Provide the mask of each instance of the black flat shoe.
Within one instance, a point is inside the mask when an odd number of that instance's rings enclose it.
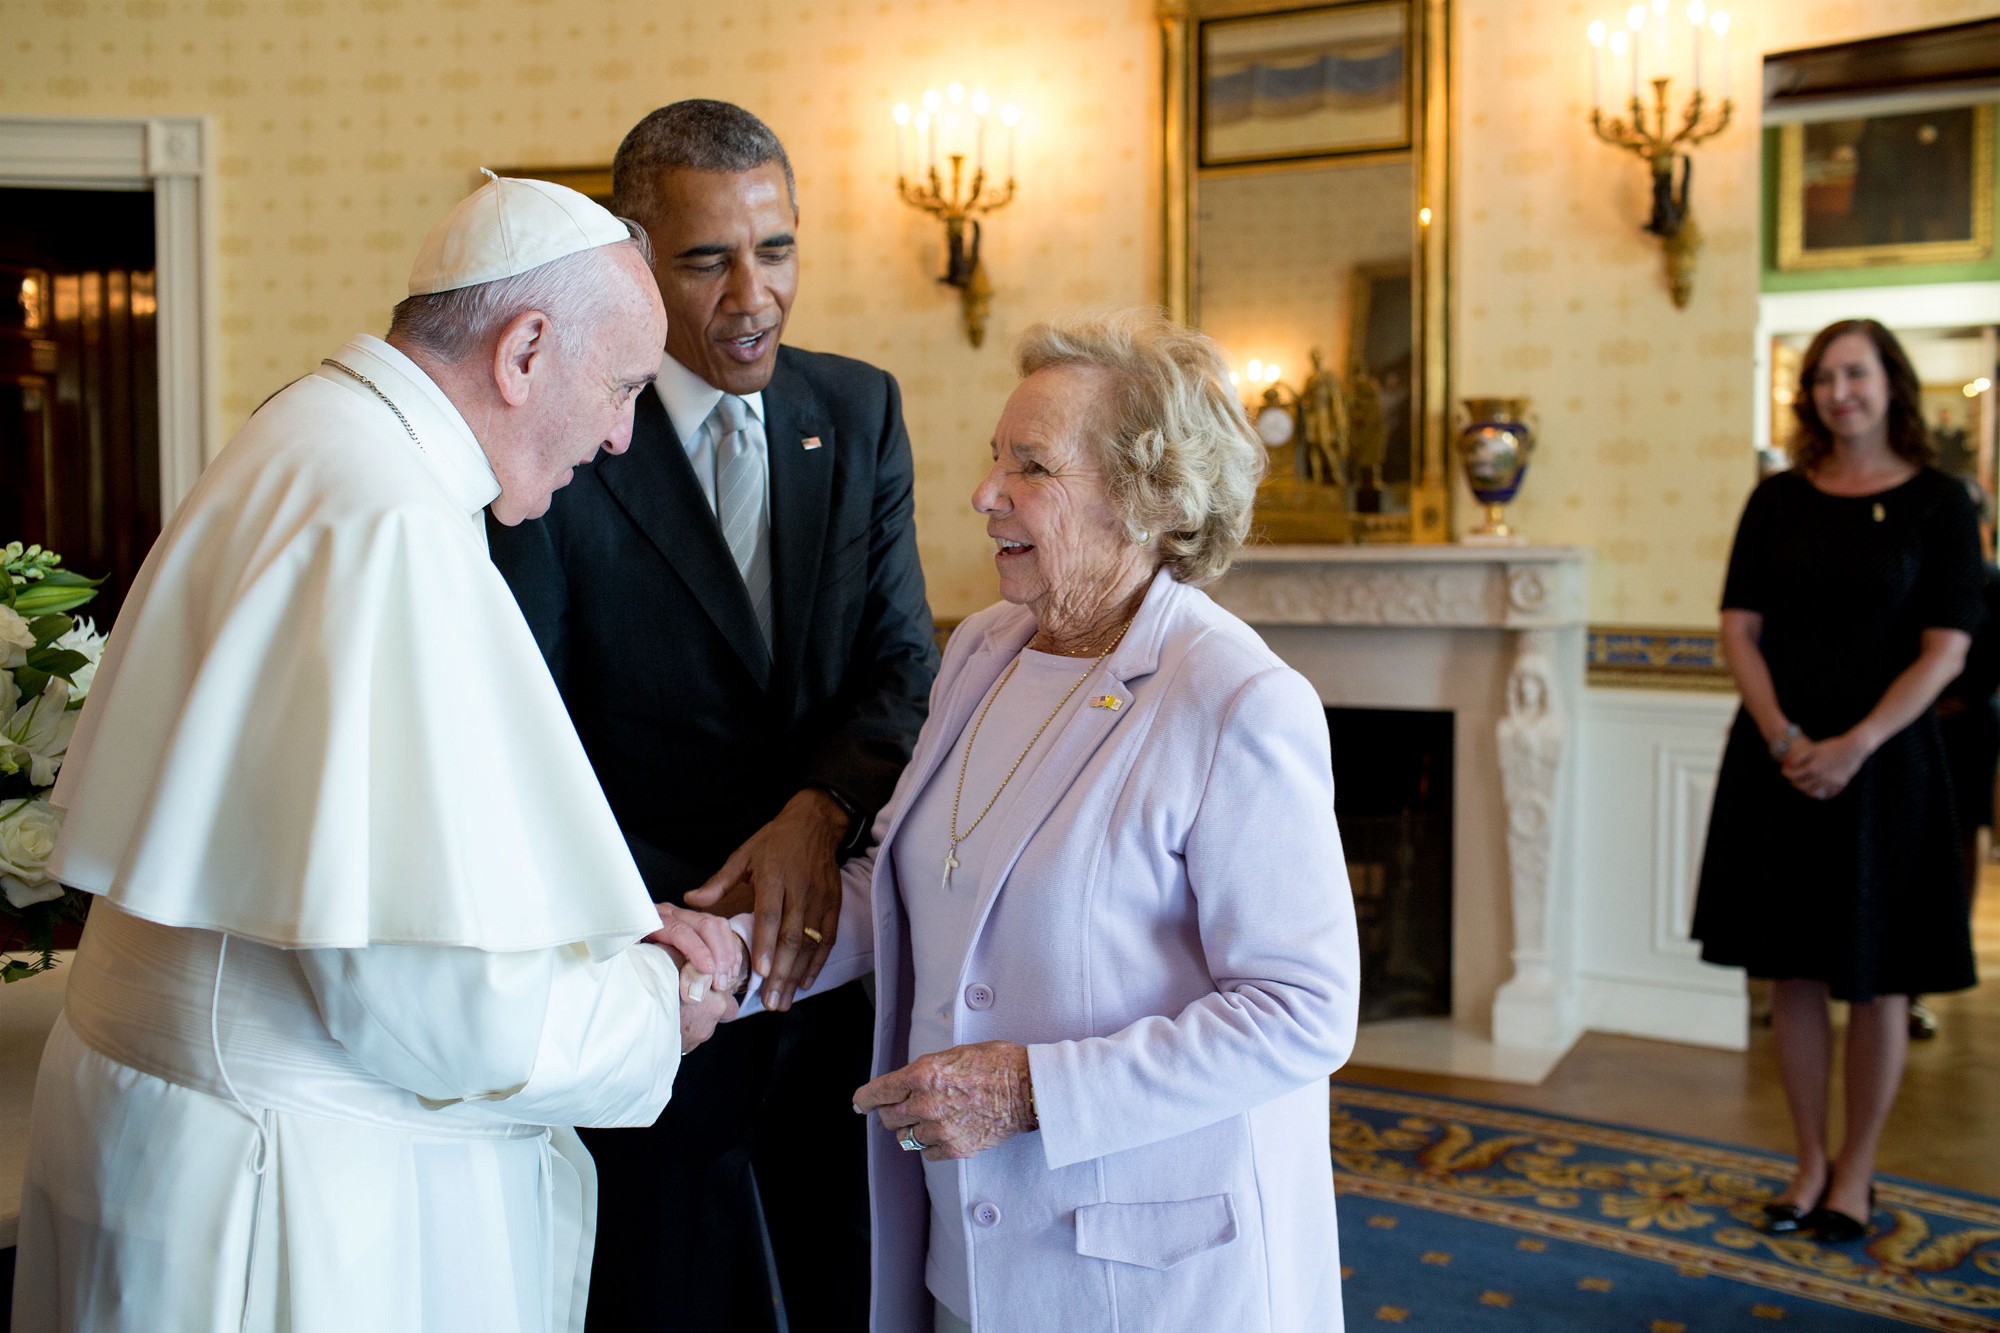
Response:
[[[1765,1203],[1762,1207],[1764,1217],[1758,1228],[1766,1234],[1777,1235],[1788,1235],[1803,1231],[1810,1223],[1810,1219],[1820,1214],[1827,1187],[1823,1187],[1819,1198],[1809,1208],[1788,1202]]]
[[[1842,1212],[1822,1206],[1810,1212],[1800,1225],[1813,1230],[1815,1239],[1822,1243],[1839,1245],[1852,1243],[1868,1236],[1872,1229],[1870,1220],[1860,1220]],[[1871,1220],[1876,1205],[1875,1190],[1871,1183],[1868,1201]]]

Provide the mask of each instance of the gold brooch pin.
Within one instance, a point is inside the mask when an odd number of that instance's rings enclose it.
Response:
[[[1872,512],[1872,516],[1874,521],[1879,523],[1885,521],[1886,515],[1884,505],[1878,502],[1873,505]]]
[[[1114,695],[1107,694],[1098,696],[1091,700],[1090,707],[1106,709],[1115,712],[1122,708],[1123,700]]]

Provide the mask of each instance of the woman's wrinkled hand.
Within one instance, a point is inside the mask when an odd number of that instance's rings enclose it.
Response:
[[[1829,800],[1843,792],[1868,757],[1868,748],[1850,732],[1822,740],[1796,739],[1781,762],[1782,773],[1798,791],[1814,799]]]
[[[1030,1094],[1031,1078],[1027,1047],[1012,1042],[993,1041],[958,1046],[923,1056],[866,1084],[855,1093],[855,1112],[877,1111],[883,1127],[900,1139],[905,1130],[913,1130],[927,1160],[940,1161],[968,1158],[1016,1135],[1038,1127]]]

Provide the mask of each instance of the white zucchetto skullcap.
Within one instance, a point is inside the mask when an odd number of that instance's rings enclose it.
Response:
[[[427,236],[410,271],[409,295],[420,296],[459,289],[510,277],[581,251],[630,239],[630,231],[615,215],[575,190],[542,180],[499,177],[486,170],[487,181],[459,203]]]

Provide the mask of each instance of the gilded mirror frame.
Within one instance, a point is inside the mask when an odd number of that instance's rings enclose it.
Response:
[[[1410,225],[1413,338],[1410,488],[1408,512],[1390,515],[1353,515],[1352,540],[1395,542],[1442,542],[1450,540],[1451,488],[1447,451],[1451,430],[1449,371],[1450,81],[1449,0],[1409,0],[1410,147],[1382,153],[1346,155],[1341,160],[1359,163],[1408,159],[1412,165],[1417,197]],[[1271,0],[1159,0],[1163,45],[1163,288],[1167,310],[1176,320],[1200,327],[1194,268],[1201,180],[1294,169],[1302,163],[1199,166],[1199,27],[1203,20],[1321,8],[1327,0],[1306,0],[1274,10]]]

